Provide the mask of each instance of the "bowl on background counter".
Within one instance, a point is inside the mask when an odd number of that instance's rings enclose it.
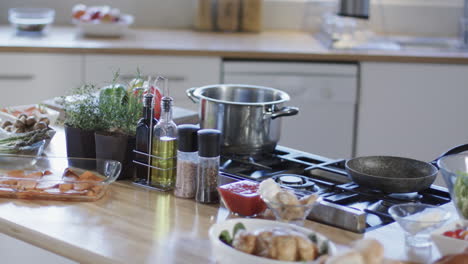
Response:
[[[124,35],[128,32],[129,26],[133,24],[135,18],[131,15],[123,14],[118,22],[109,23],[103,22],[92,22],[94,21],[87,22],[75,19],[72,20],[73,24],[75,24],[77,28],[79,33],[85,36],[98,37],[120,37]]]
[[[40,33],[44,31],[49,25],[53,23],[55,16],[55,10],[48,8],[11,8],[8,12],[8,18],[10,23],[15,27],[18,32],[25,32]]]

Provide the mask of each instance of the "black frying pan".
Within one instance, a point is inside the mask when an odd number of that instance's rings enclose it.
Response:
[[[438,168],[436,163],[438,159],[448,155],[460,153],[468,150],[468,144],[464,144],[453,148],[446,152],[430,163],[425,162],[408,158],[388,156],[373,156],[359,157],[348,160],[345,165],[346,170],[351,180],[357,184],[388,193],[404,193],[417,192],[428,188],[434,182],[438,172]]]

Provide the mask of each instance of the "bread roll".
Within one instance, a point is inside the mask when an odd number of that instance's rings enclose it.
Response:
[[[276,249],[272,244],[273,231],[262,231],[257,234],[256,247],[254,253],[255,255],[268,258],[275,259],[277,255]]]
[[[297,257],[297,245],[295,237],[287,234],[280,234],[274,233],[272,240],[273,243],[273,247],[275,247],[277,252],[277,256],[275,259],[279,260],[288,261],[295,261]]]
[[[318,253],[318,249],[316,245],[310,241],[310,239],[300,236],[295,236],[297,247],[298,253],[297,251],[298,259],[296,260],[305,261],[309,261],[313,260],[317,257]]]
[[[233,247],[237,249],[246,253],[251,254],[254,252],[255,248],[256,240],[256,236],[244,230],[239,230],[236,234],[232,243]]]

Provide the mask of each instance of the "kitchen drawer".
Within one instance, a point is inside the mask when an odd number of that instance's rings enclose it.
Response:
[[[85,76],[86,82],[101,85],[109,84],[112,79],[115,72],[119,69],[121,77],[119,81],[127,83],[136,75],[137,67],[141,70],[142,75],[146,76],[150,75],[155,77],[159,75],[169,78],[169,83],[170,94],[174,99],[174,104],[187,109],[197,110],[197,105],[191,102],[185,94],[187,89],[192,87],[220,83],[220,58],[214,57],[189,57],[167,56],[119,55],[85,55]]]
[[[312,76],[316,75],[341,76],[345,76],[354,77],[358,74],[358,70],[355,64],[349,63],[320,63],[298,62],[282,62],[274,61],[270,62],[268,61],[264,62],[256,61],[226,61],[223,66],[224,73],[263,74],[270,74],[291,75],[289,74]]]
[[[225,74],[225,83],[238,83],[253,84],[272,87],[285,91],[290,95],[292,102],[296,99],[307,95],[307,102],[312,103],[349,103],[353,104],[356,102],[357,84],[357,80],[356,76],[343,76],[337,77],[329,76],[309,75],[305,76],[295,75],[269,74],[263,73],[248,75],[233,73]]]
[[[51,54],[29,53],[0,53],[0,60],[3,62],[0,65],[0,91],[2,96],[0,98],[0,106],[7,106],[38,103],[43,100],[54,97],[63,95],[70,90],[82,84],[82,55]]]
[[[27,243],[9,236],[0,233],[0,248],[1,264],[19,264],[42,263],[67,264],[77,264],[77,262],[68,259]]]

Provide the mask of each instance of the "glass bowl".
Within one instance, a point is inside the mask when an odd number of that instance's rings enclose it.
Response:
[[[276,219],[276,220],[301,226],[303,226],[306,218],[309,214],[314,206],[315,203],[305,204],[292,205],[271,201],[262,196],[262,199],[273,213]]]
[[[452,201],[454,205],[457,210],[459,216],[463,223],[465,227],[468,227],[468,154],[459,154],[455,155],[450,155],[439,159],[438,164],[440,170],[451,196]]]
[[[110,183],[114,182],[120,173],[121,167],[121,163],[113,160],[55,157],[33,156],[7,155],[0,155],[0,198],[8,198],[74,201],[94,201],[100,199],[106,192]]]
[[[391,206],[389,209],[389,213],[405,232],[405,240],[407,245],[415,247],[426,247],[431,246],[430,233],[443,225],[450,219],[450,213],[446,210],[440,207],[418,203],[406,203]]]
[[[54,9],[46,8],[10,8],[9,11],[9,22],[16,27],[17,30],[21,32],[41,32],[50,24],[54,21],[55,11]]]
[[[222,185],[217,188],[221,198],[226,207],[233,213],[240,216],[249,217],[253,217],[258,215],[264,212],[267,207],[257,192],[259,185],[258,183],[246,180],[230,183]]]

